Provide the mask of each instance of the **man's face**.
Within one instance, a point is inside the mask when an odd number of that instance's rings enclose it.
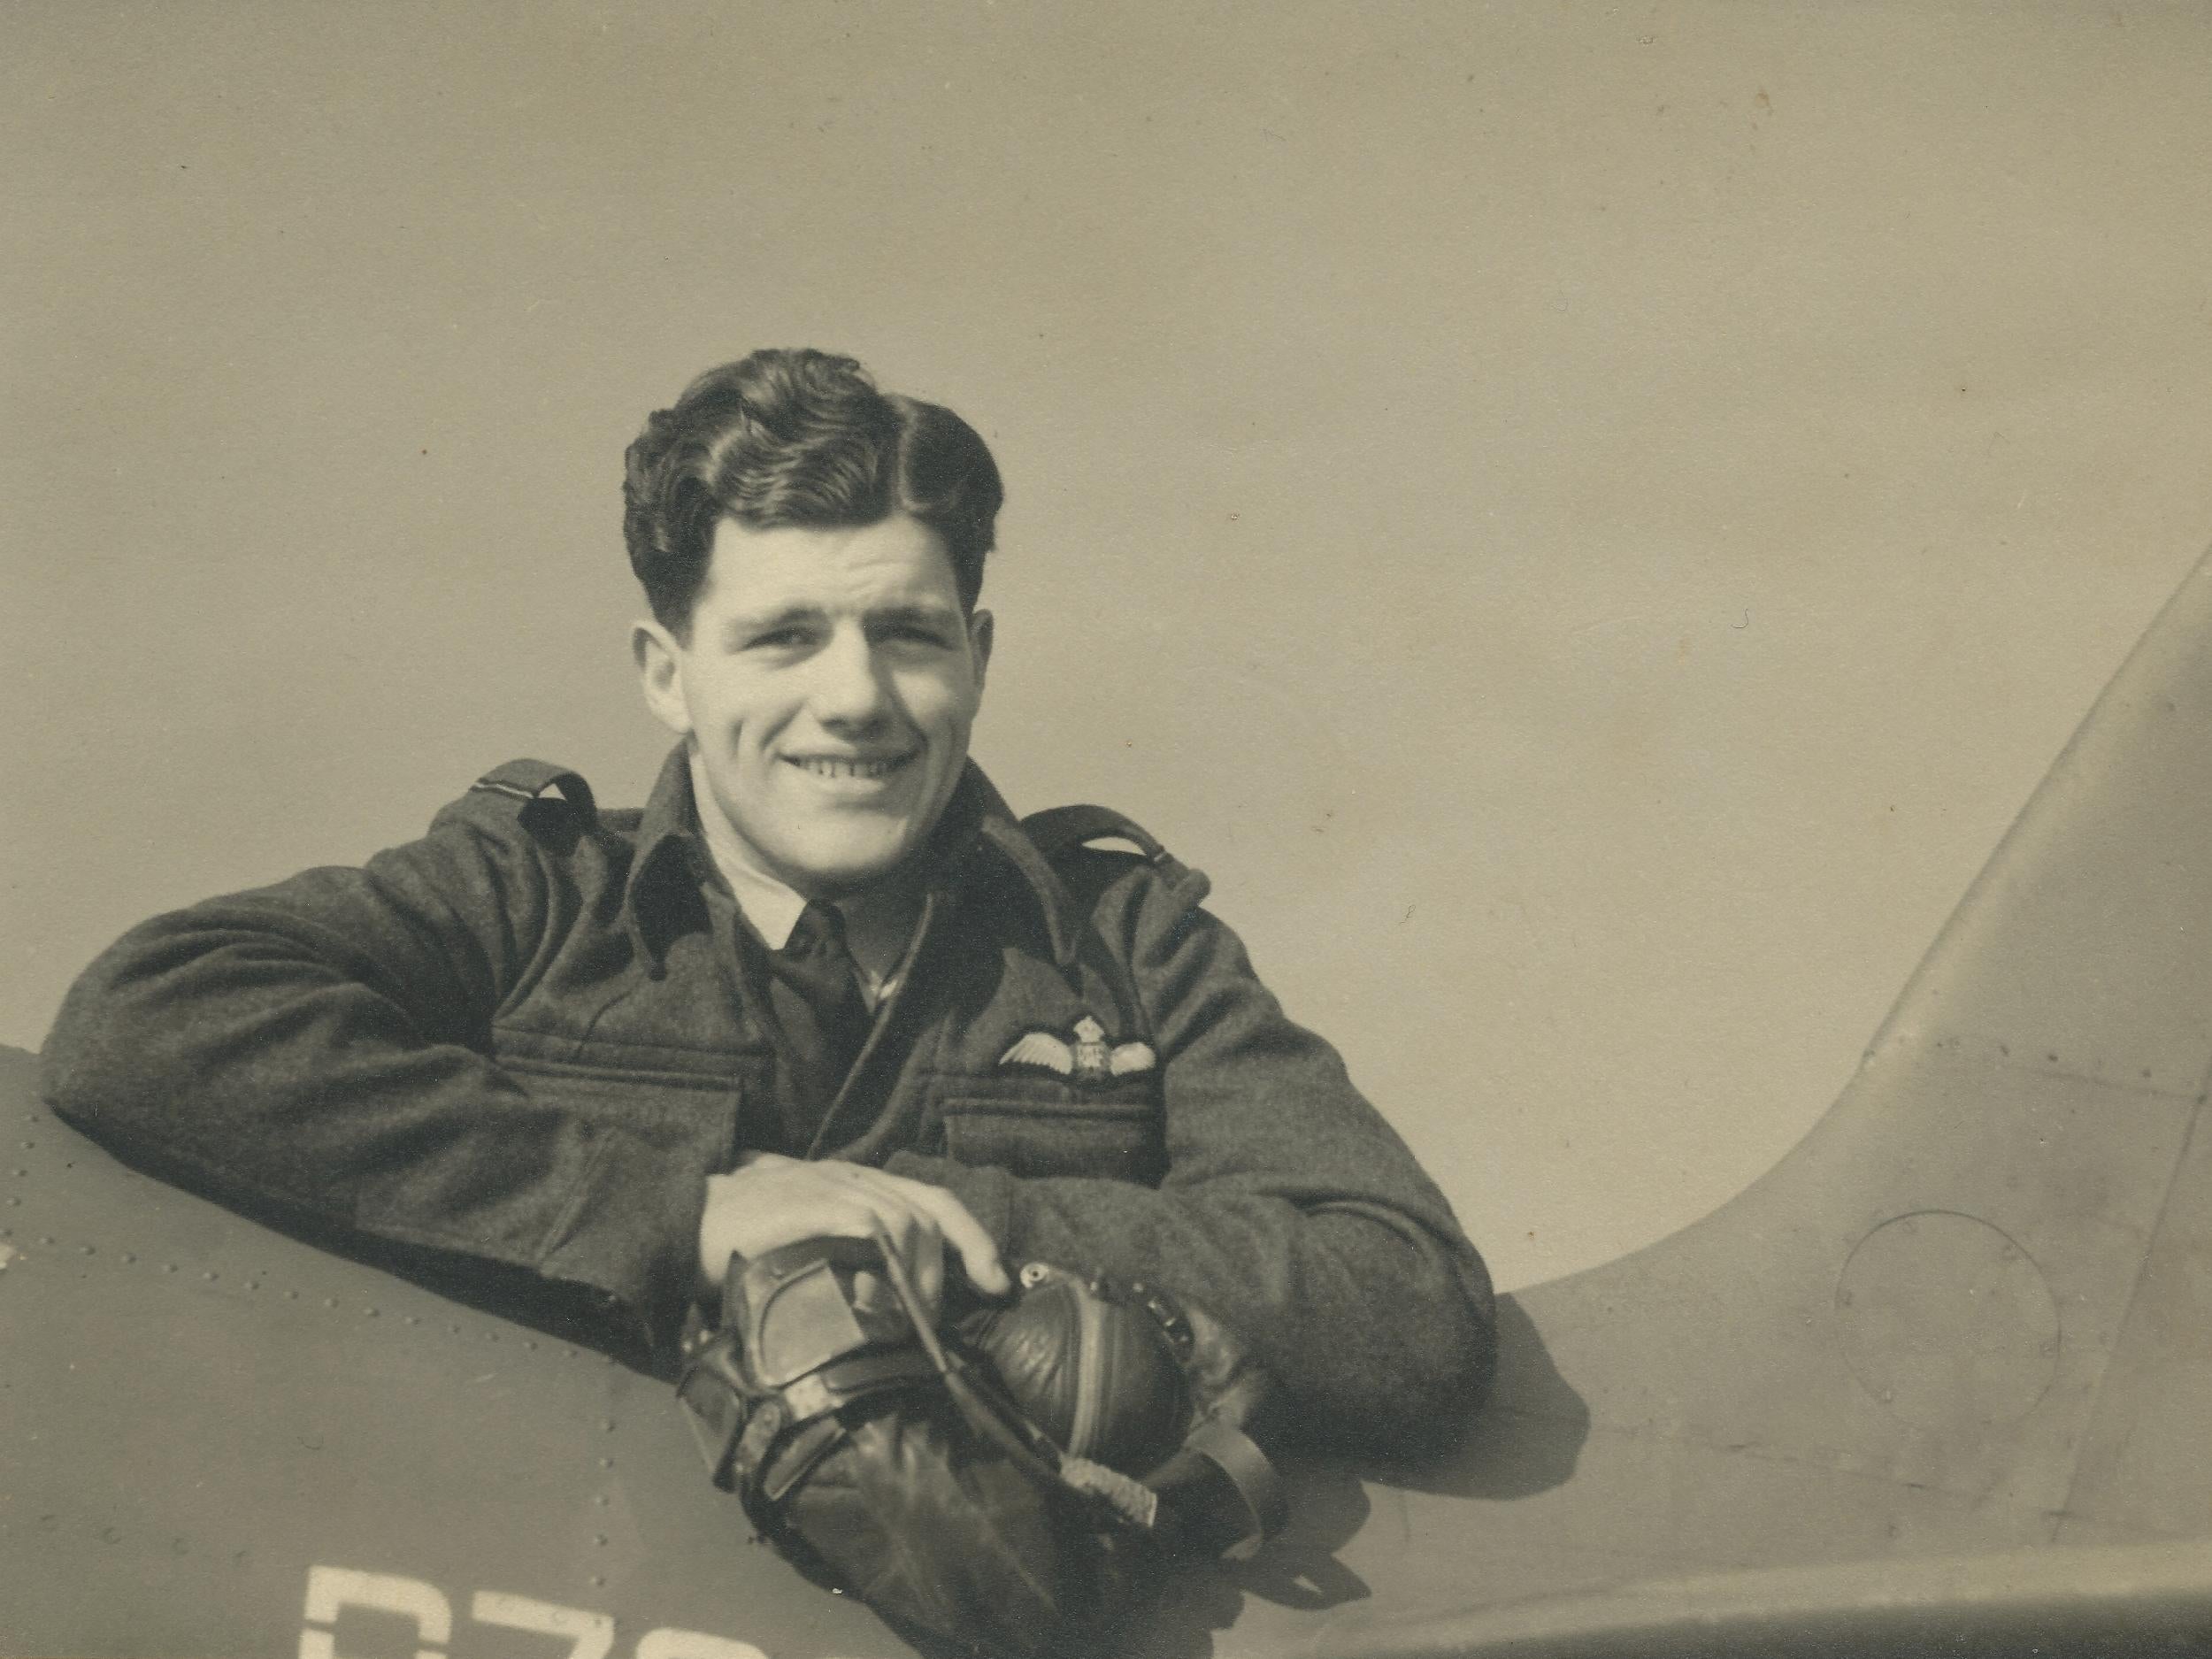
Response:
[[[655,624],[640,623],[634,640],[649,702],[662,721],[689,741],[711,798],[699,801],[767,872],[810,898],[849,893],[892,872],[918,849],[934,826],[961,775],[992,641],[989,613],[963,614],[952,565],[937,534],[910,516],[897,514],[868,526],[754,528],[721,519],[686,643]]]

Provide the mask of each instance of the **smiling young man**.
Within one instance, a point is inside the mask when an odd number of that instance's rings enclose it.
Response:
[[[643,810],[601,811],[576,775],[536,761],[495,768],[406,847],[154,919],[104,953],[73,990],[45,1052],[55,1110],[138,1163],[260,1217],[667,1370],[687,1309],[730,1260],[810,1238],[888,1233],[932,1299],[955,1266],[987,1296],[1009,1289],[1008,1263],[1047,1260],[1157,1283],[1228,1323],[1283,1385],[1289,1416],[1311,1439],[1400,1449],[1462,1419],[1486,1386],[1494,1339],[1488,1280],[1446,1202],[1321,1040],[1286,1019],[1228,929],[1201,906],[1207,884],[1118,814],[1076,807],[1018,821],[967,757],[994,628],[978,601],[1002,487],[982,439],[948,409],[880,393],[849,358],[768,350],[702,375],[629,451],[625,535],[652,614],[632,635],[647,702],[679,740]]]

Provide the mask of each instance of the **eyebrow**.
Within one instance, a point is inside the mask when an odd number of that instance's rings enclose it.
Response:
[[[958,614],[953,608],[941,603],[910,603],[892,605],[868,613],[867,620],[872,623],[918,623],[941,626],[956,626],[958,620]]]

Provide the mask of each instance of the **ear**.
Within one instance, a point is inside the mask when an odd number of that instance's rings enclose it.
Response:
[[[680,672],[685,649],[669,631],[656,622],[641,620],[634,625],[631,638],[633,654],[639,671],[644,698],[654,715],[676,735],[688,738],[694,726],[682,688]]]
[[[967,626],[969,639],[975,663],[975,676],[979,692],[984,685],[995,636],[995,618],[990,611],[979,609],[972,612],[968,620]]]

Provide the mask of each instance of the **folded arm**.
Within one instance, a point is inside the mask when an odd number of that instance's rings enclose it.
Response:
[[[44,1089],[57,1113],[133,1163],[261,1218],[453,1285],[473,1278],[558,1306],[559,1316],[603,1328],[609,1346],[665,1349],[689,1288],[704,1179],[695,1159],[540,1098],[488,1056],[490,1020],[532,971],[534,953],[573,896],[553,876],[504,797],[473,795],[444,810],[425,840],[379,855],[364,869],[314,869],[275,886],[209,902],[143,923],[96,959],[72,989],[44,1050]]]

